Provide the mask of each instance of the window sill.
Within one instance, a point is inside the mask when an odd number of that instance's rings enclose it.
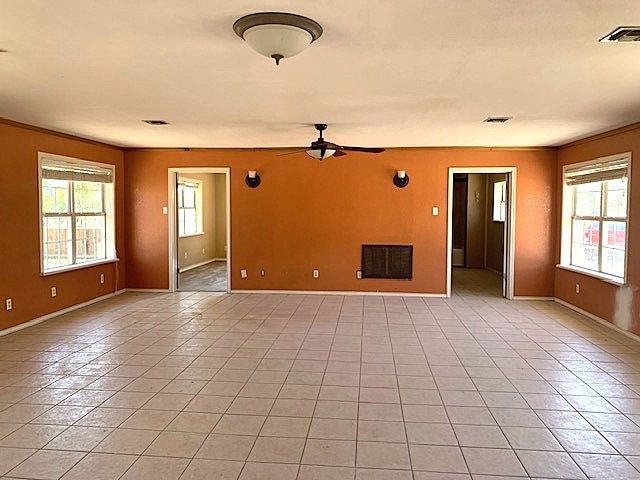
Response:
[[[107,259],[89,263],[85,263],[67,266],[55,269],[49,270],[45,272],[40,272],[40,276],[44,277],[81,269],[118,262],[120,258],[116,258],[112,259]]]
[[[605,282],[616,286],[620,286],[624,285],[624,280],[617,277],[611,276],[606,274],[595,272],[591,270],[583,269],[578,267],[558,264],[556,267],[565,270],[591,277]]]
[[[198,232],[198,233],[183,235],[179,235],[179,238],[188,238],[193,237],[202,236],[206,233],[202,232]]]

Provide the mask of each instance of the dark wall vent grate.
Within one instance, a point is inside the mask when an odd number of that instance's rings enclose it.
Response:
[[[362,278],[408,279],[412,279],[412,263],[413,245],[362,245]]]

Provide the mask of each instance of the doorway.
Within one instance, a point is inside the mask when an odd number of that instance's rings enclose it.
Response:
[[[491,282],[495,284],[495,295],[513,299],[513,249],[515,237],[515,191],[516,167],[467,167],[467,168],[449,168],[447,256],[447,297],[450,297],[455,285],[464,285],[466,291],[475,284],[490,289]]]
[[[169,235],[169,289],[172,293],[176,291],[199,292],[230,292],[230,239],[229,168],[177,168],[169,170],[169,203],[168,207]]]

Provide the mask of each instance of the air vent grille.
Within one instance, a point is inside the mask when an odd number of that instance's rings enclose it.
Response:
[[[155,119],[150,119],[152,120],[141,120],[145,123],[155,126],[169,125],[169,123],[167,121]]]
[[[508,117],[504,116],[502,117],[496,116],[498,117],[488,117],[483,121],[486,123],[504,123],[510,120],[513,117]]]
[[[640,26],[631,27],[628,26],[624,27],[619,27],[599,40],[601,42],[631,42],[640,41]]]
[[[362,245],[362,278],[412,279],[412,256],[413,246],[409,245]]]

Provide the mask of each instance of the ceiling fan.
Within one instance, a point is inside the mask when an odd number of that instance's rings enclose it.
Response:
[[[315,129],[319,131],[319,136],[317,140],[312,142],[310,147],[294,151],[281,154],[279,155],[287,155],[295,153],[305,152],[312,157],[321,160],[333,156],[341,156],[346,155],[345,151],[353,151],[369,153],[381,153],[385,151],[385,148],[354,147],[356,146],[342,146],[326,141],[323,137],[323,131],[327,129],[327,124],[315,124]]]

